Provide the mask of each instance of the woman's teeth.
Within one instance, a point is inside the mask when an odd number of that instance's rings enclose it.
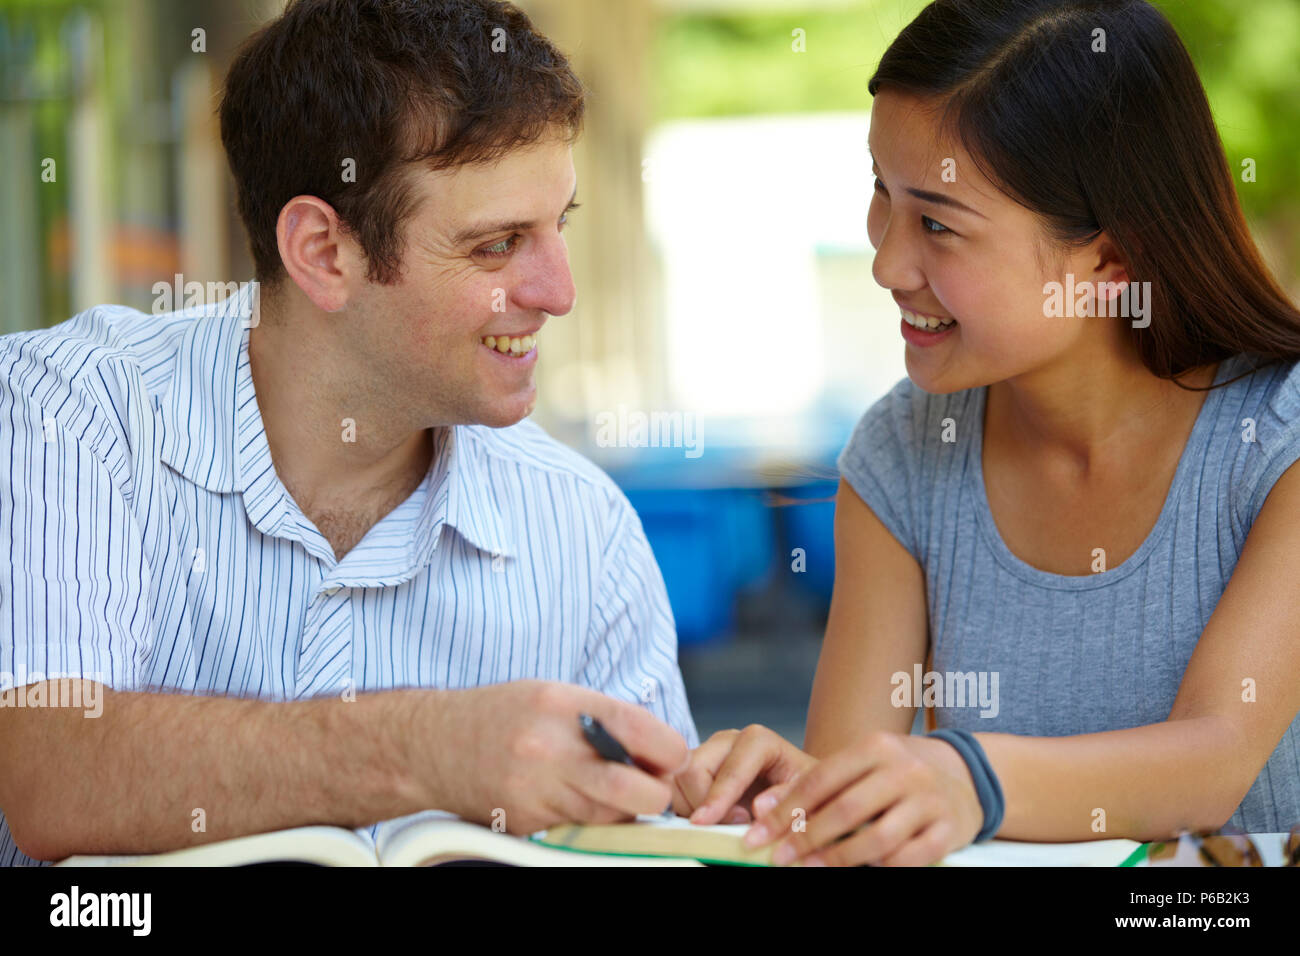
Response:
[[[526,354],[532,350],[536,342],[536,334],[519,337],[502,337],[486,336],[481,339],[482,344],[503,354],[509,354],[517,356]]]
[[[940,331],[948,328],[957,323],[952,319],[938,319],[930,317],[922,316],[905,309],[901,309],[902,318],[910,325],[924,331]]]

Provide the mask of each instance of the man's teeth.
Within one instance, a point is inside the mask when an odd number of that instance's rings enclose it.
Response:
[[[503,337],[486,336],[481,339],[482,344],[503,354],[509,353],[516,356],[526,354],[532,350],[536,342],[536,334],[519,337]]]
[[[904,320],[914,327],[928,331],[935,331],[948,328],[957,323],[952,319],[938,319],[930,317],[922,316],[905,309],[901,309],[901,313]]]

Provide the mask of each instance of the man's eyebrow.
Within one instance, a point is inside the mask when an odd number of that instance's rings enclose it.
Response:
[[[484,223],[468,226],[455,233],[452,240],[454,245],[459,245],[484,236],[507,232],[520,232],[530,230],[538,224],[534,221],[502,220],[494,222]],[[566,213],[575,207],[577,191],[576,187],[565,209]]]
[[[905,190],[918,199],[938,205],[955,208],[985,219],[989,218],[968,205],[943,194],[909,187]],[[878,178],[880,173],[877,165],[873,158],[872,171]]]

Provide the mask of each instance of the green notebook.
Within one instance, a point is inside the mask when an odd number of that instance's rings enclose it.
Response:
[[[694,826],[686,818],[642,816],[635,823],[600,825],[564,825],[533,836],[535,842],[580,853],[654,857],[684,857],[708,863],[751,866],[771,865],[772,844],[758,850],[748,850],[742,842],[749,825]],[[1139,859],[1145,845],[1133,840],[1117,839],[1055,844],[995,840],[957,850],[934,865],[945,866],[1131,866]]]

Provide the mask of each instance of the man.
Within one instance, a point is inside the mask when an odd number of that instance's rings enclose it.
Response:
[[[160,315],[99,306],[51,329],[0,337],[0,413],[10,452],[0,471],[0,673],[0,843],[0,865],[55,860],[73,853],[146,853],[315,822],[360,827],[434,806],[523,834],[563,820],[605,822],[662,810],[671,800],[670,778],[698,742],[676,662],[675,635],[661,577],[631,506],[604,474],[524,420],[535,404],[533,373],[548,317],[569,312],[575,297],[561,231],[576,191],[569,144],[580,129],[583,92],[563,56],[513,7],[488,0],[298,0],[245,44],[229,71],[220,122],[260,283],[215,305]],[[578,731],[580,712],[593,713],[637,759],[640,768],[600,760]],[[50,703],[95,698],[95,711]]]

